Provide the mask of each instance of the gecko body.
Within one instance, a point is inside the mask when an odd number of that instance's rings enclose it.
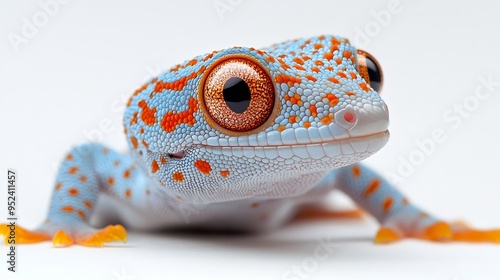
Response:
[[[27,243],[51,240],[58,246],[76,244],[99,246],[107,242],[127,239],[122,225],[111,225],[99,230],[89,225],[89,219],[100,216],[95,207],[99,197],[106,197],[126,226],[144,229],[182,227],[252,231],[270,230],[288,222],[307,205],[318,203],[332,190],[337,189],[347,194],[382,225],[374,240],[382,243],[412,237],[438,241],[457,240],[480,241],[500,241],[500,231],[481,231],[447,223],[427,214],[411,203],[385,180],[359,162],[381,149],[388,140],[388,109],[378,92],[382,83],[382,71],[373,56],[352,46],[347,39],[329,35],[289,41],[263,49],[234,47],[202,55],[175,66],[143,85],[129,99],[123,121],[131,153],[123,155],[99,144],[89,144],[77,147],[68,153],[62,163],[57,177],[47,220],[34,231],[21,230],[20,241]]]

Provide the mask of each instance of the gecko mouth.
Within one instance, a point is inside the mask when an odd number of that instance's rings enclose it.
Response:
[[[386,144],[389,138],[389,130],[362,136],[350,137],[328,141],[323,141],[304,143],[299,143],[287,145],[283,144],[279,145],[255,146],[248,145],[244,146],[220,146],[202,145],[207,152],[218,155],[222,155],[234,157],[255,158],[253,157],[272,159],[281,159],[286,160],[295,157],[303,159],[310,158],[317,159],[326,158],[347,157],[356,155],[357,157],[365,155],[367,157],[379,150]]]

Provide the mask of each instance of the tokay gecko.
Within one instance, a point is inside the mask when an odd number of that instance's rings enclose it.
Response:
[[[437,241],[500,242],[500,230],[476,230],[462,224],[448,223],[428,214],[413,204],[382,177],[360,162],[382,148],[388,140],[388,108],[379,95],[383,79],[381,68],[372,55],[351,45],[347,39],[335,36],[319,36],[306,39],[293,40],[262,49],[235,47],[211,52],[170,68],[135,91],[129,100],[123,117],[124,129],[131,152],[124,155],[97,143],[86,144],[72,149],[63,159],[57,176],[47,219],[38,228],[31,230],[17,227],[16,243],[33,243],[51,240],[56,247],[73,245],[100,246],[111,241],[126,241],[126,228],[120,224],[97,228],[91,226],[90,219],[102,216],[96,205],[99,198],[107,198],[122,224],[129,228],[144,229],[171,228],[196,228],[213,230],[262,231],[275,229],[296,218],[334,217],[329,209],[310,206],[320,202],[332,190],[341,190],[381,224],[374,240],[378,243],[387,243],[409,237]],[[0,234],[7,235],[8,227],[1,225]]]

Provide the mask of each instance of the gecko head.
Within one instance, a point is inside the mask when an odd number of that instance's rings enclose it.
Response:
[[[307,192],[330,170],[357,162],[368,157],[384,146],[388,139],[388,109],[379,94],[382,84],[381,67],[371,55],[354,47],[345,39],[333,36],[320,36],[307,39],[290,41],[261,50],[251,48],[235,47],[200,56],[174,67],[147,83],[131,97],[124,118],[125,128],[131,149],[143,168],[170,195],[186,201],[215,202],[259,197],[272,198],[295,196]]]

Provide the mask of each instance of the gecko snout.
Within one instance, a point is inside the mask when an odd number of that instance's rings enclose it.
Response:
[[[378,101],[376,102],[363,104],[362,106],[355,106],[349,105],[335,113],[335,120],[336,124],[345,129],[350,137],[360,137],[383,132],[388,129],[389,121],[388,109],[383,101]]]

